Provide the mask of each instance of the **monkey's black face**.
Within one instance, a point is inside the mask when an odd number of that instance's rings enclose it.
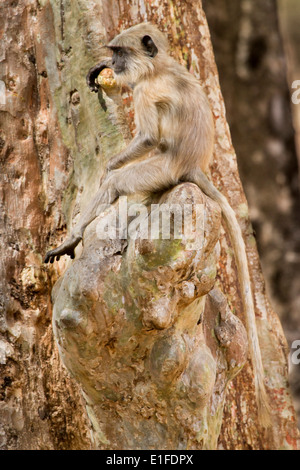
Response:
[[[128,47],[109,46],[113,52],[112,60],[112,64],[114,71],[117,75],[127,72],[132,66],[133,53],[132,48]],[[158,53],[158,49],[150,36],[146,35],[141,39],[141,50],[144,54],[149,60],[153,59]]]
[[[119,74],[126,71],[126,64],[128,57],[128,50],[127,52],[125,48],[114,48],[113,50],[112,63],[113,69],[116,74]]]

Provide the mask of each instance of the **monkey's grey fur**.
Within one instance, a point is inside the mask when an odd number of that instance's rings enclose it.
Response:
[[[107,167],[108,173],[91,204],[82,216],[69,237],[61,246],[47,254],[45,262],[54,260],[64,254],[74,257],[74,249],[82,238],[86,226],[98,215],[101,204],[111,204],[119,195],[139,192],[152,193],[162,190],[176,184],[180,181],[188,181],[196,183],[206,195],[219,203],[232,243],[236,259],[243,302],[246,315],[249,344],[255,379],[255,385],[259,416],[262,424],[266,427],[270,421],[268,400],[264,384],[264,374],[256,326],[254,304],[253,300],[245,246],[240,228],[234,212],[223,195],[216,189],[203,173],[208,167],[213,153],[214,135],[214,123],[212,113],[204,91],[195,77],[168,55],[168,46],[165,36],[152,24],[146,23],[132,27],[115,37],[107,46],[113,50],[112,66],[117,82],[134,85],[133,93],[135,112],[136,135],[125,150],[110,160]],[[97,74],[97,65],[93,69],[93,78],[90,83],[91,89],[95,91],[94,79]]]

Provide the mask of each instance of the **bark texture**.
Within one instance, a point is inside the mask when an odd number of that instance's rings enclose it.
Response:
[[[112,113],[88,91],[85,82],[86,73],[101,57],[101,45],[124,28],[143,20],[152,20],[168,33],[172,54],[204,83],[214,112],[217,134],[214,162],[211,169],[214,182],[226,195],[238,215],[246,241],[256,303],[258,328],[274,418],[272,432],[267,433],[258,428],[251,367],[249,360],[225,395],[220,396],[225,400],[223,420],[220,415],[214,424],[215,434],[211,447],[243,449],[296,448],[298,439],[293,408],[287,384],[287,348],[280,324],[267,299],[247,207],[238,175],[235,156],[231,142],[205,17],[200,2],[114,1],[27,1],[21,2],[7,1],[2,4],[1,18],[3,34],[3,48],[0,52],[1,76],[5,89],[5,102],[1,101],[1,263],[1,341],[0,346],[1,380],[1,447],[7,449],[88,449],[92,445],[105,446],[103,435],[112,439],[112,447],[117,448],[120,437],[114,427],[99,427],[99,409],[110,419],[116,411],[127,412],[119,398],[100,394],[106,404],[111,400],[110,411],[101,409],[101,404],[89,403],[88,410],[92,423],[92,442],[89,433],[89,425],[76,382],[70,379],[60,362],[52,338],[50,293],[55,282],[69,268],[55,290],[72,286],[66,279],[74,275],[75,264],[95,269],[94,285],[103,283],[103,275],[112,272],[117,306],[120,301],[120,293],[126,284],[119,269],[137,269],[126,252],[121,254],[108,253],[105,260],[106,270],[99,272],[99,266],[91,265],[96,248],[91,232],[81,257],[73,263],[64,259],[49,268],[42,265],[42,258],[47,249],[63,241],[67,228],[76,218],[98,186],[100,175],[106,161],[124,145],[126,137]],[[222,230],[218,283],[238,318],[244,323],[234,262],[225,234]],[[226,347],[222,357],[216,358],[221,343],[209,344],[205,331],[211,332],[216,313],[208,308],[202,327],[188,332],[188,344],[194,336],[213,359],[208,375],[226,359]],[[89,361],[98,361],[97,350],[106,356],[104,366],[119,367],[114,359],[114,340],[103,348],[97,341],[86,349]],[[95,293],[84,289],[85,276],[77,281],[77,295],[84,290],[84,302],[76,304],[76,311],[87,311]],[[203,435],[203,430],[192,427],[187,415],[183,448],[189,439],[196,448]],[[58,327],[67,329],[71,349],[74,335],[74,317],[66,311]],[[146,394],[154,386],[146,373],[145,389],[140,385],[139,394],[145,397],[145,407],[139,413],[153,414],[153,403],[148,404]],[[162,448],[167,445],[160,431],[151,436],[152,440],[141,445]],[[169,346],[168,338],[159,333],[163,346],[157,346],[159,360]],[[128,111],[128,120],[132,123],[132,112],[129,93],[123,95]],[[161,384],[161,366],[154,356],[153,363]],[[134,402],[127,406],[136,414],[141,403]],[[171,251],[162,266],[175,262]],[[164,409],[164,419],[173,424],[173,417]],[[120,445],[135,447],[136,440],[128,440]],[[164,390],[166,404],[171,401],[172,393]],[[82,367],[82,350],[74,367]],[[88,377],[83,386],[84,391],[95,377]],[[198,190],[190,189],[195,198],[203,198]],[[178,448],[180,431],[175,427],[174,432]],[[136,325],[141,340],[149,341]],[[116,325],[122,328],[124,317],[120,316]],[[126,334],[117,328],[116,334],[126,339]],[[128,302],[133,294],[129,291],[125,304],[129,311]],[[127,345],[124,351],[132,354],[132,346]],[[89,363],[85,371],[88,376],[93,364]],[[244,351],[237,353],[242,365]],[[138,355],[136,369],[143,364]],[[119,379],[117,374],[113,379],[115,388]],[[136,371],[126,378],[125,383],[129,382]],[[128,332],[133,326],[124,322]],[[184,419],[184,413],[179,413],[179,421]],[[199,405],[197,417],[204,409]],[[126,439],[131,436],[130,424]],[[90,334],[95,338],[96,328]],[[119,288],[118,279],[124,282]],[[149,428],[144,423],[146,435]],[[115,307],[111,305],[110,315]],[[223,424],[219,435],[221,419]]]

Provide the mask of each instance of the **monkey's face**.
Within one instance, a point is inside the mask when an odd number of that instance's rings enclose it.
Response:
[[[153,60],[158,53],[158,49],[150,36],[146,35],[139,40],[139,47],[126,46],[111,45],[107,46],[113,51],[112,62],[113,69],[115,73],[117,82],[121,84],[136,84],[139,80],[152,73],[154,69],[154,65]]]
[[[113,50],[112,63],[115,74],[120,74],[126,71],[126,62],[128,61],[129,55],[129,51],[125,49],[127,48],[123,48],[119,47],[121,48],[116,48]]]

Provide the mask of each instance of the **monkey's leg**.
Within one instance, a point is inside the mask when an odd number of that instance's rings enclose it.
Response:
[[[45,258],[45,263],[49,262],[53,263],[55,259],[59,260],[60,256],[67,254],[73,259],[75,256],[74,249],[82,239],[85,228],[99,215],[103,212],[108,204],[112,204],[120,194],[132,194],[136,192],[143,192],[147,193],[156,192],[169,187],[177,182],[172,170],[172,159],[165,154],[161,155],[159,154],[140,162],[134,162],[124,167],[109,173],[90,204],[85,211],[72,231],[70,237],[61,245],[57,248],[48,252]]]
[[[102,212],[106,209],[105,205],[113,203],[118,196],[116,189],[110,184],[110,175],[108,175],[92,200],[90,204],[89,204],[76,225],[73,229],[70,236],[65,241],[65,242],[58,247],[48,252],[47,253],[44,260],[45,263],[53,263],[55,259],[58,261],[62,255],[69,255],[73,260],[75,257],[75,249],[82,239],[85,228]]]
[[[119,195],[132,194],[137,192],[148,193],[154,193],[168,188],[173,185],[177,184],[178,180],[173,169],[174,161],[168,154],[157,154],[142,161],[133,162],[121,168],[111,172],[108,177],[112,186],[114,187]]]

